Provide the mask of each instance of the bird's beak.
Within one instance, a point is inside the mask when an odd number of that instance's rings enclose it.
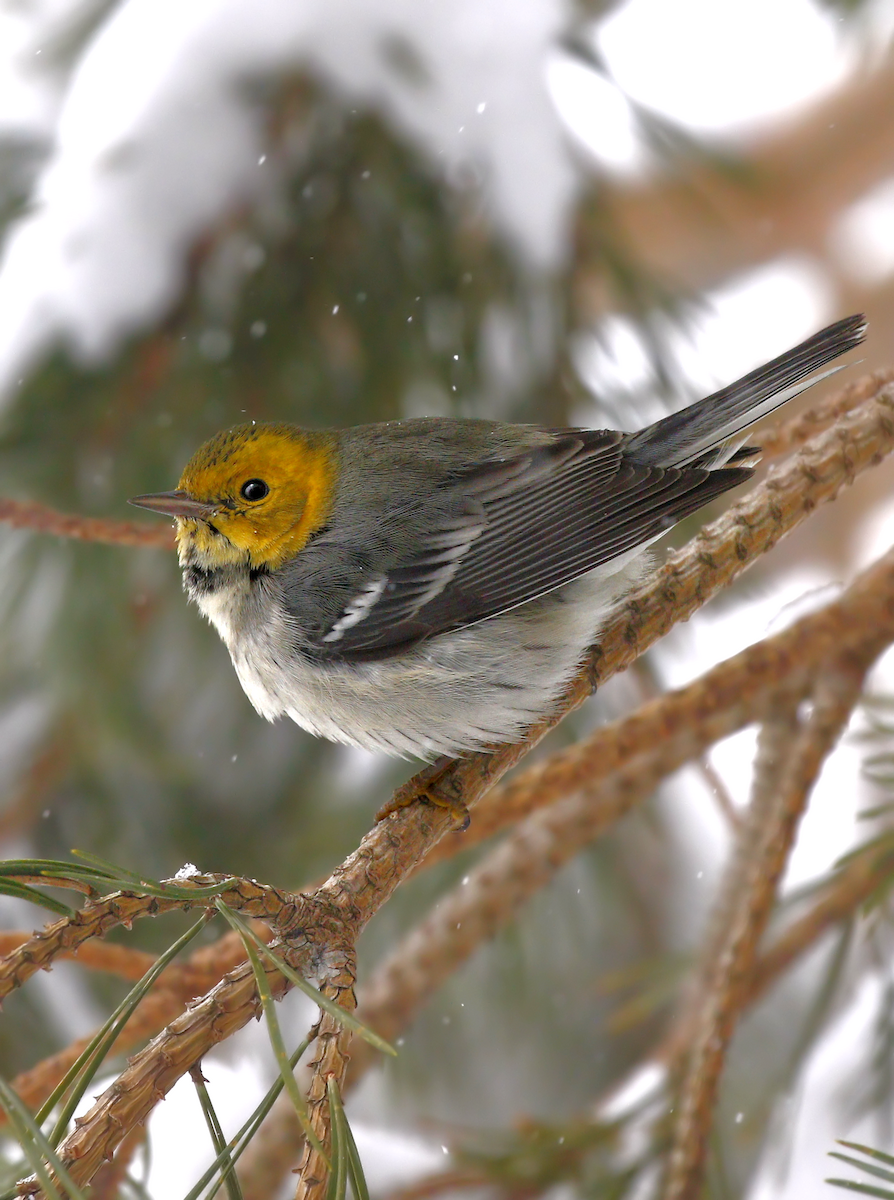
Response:
[[[130,504],[169,516],[205,520],[213,516],[221,506],[215,504],[196,500],[183,490],[142,495],[129,499]]]

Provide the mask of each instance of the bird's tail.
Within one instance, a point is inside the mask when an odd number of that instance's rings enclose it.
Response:
[[[747,427],[824,378],[840,370],[841,365],[814,375],[823,366],[863,342],[867,324],[861,313],[843,319],[825,328],[802,343],[726,387],[630,436],[624,450],[639,462],[662,467],[679,467],[696,464],[713,467],[726,463],[738,448],[737,438]]]

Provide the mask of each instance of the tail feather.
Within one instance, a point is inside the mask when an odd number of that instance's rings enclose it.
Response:
[[[832,324],[797,346],[724,388],[630,436],[624,450],[642,464],[666,467],[683,467],[701,460],[700,465],[717,466],[728,460],[737,448],[726,446],[752,424],[803,391],[842,368],[838,366],[815,375],[827,363],[859,345],[865,337],[867,322],[861,313]]]

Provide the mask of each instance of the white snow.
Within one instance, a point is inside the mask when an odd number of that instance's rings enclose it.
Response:
[[[247,82],[304,67],[351,105],[374,106],[441,176],[460,186],[480,186],[487,216],[534,273],[561,266],[568,251],[568,223],[586,161],[631,177],[657,168],[635,129],[630,99],[698,131],[741,139],[827,93],[854,67],[855,53],[839,38],[835,16],[807,0],[627,0],[600,26],[594,42],[610,68],[607,82],[556,48],[570,15],[571,0],[154,0],[125,0],[111,11],[72,70],[56,53],[61,38],[90,7],[84,0],[33,0],[32,4],[0,8],[0,134],[45,140],[49,150],[29,210],[8,235],[0,261],[0,395],[7,394],[48,345],[62,337],[87,361],[112,355],[126,334],[157,321],[178,295],[187,248],[235,205],[267,191],[274,168]],[[676,346],[694,381],[708,391],[798,340],[839,311],[834,286],[818,263],[799,259],[770,263],[717,291],[690,344]],[[752,1197],[813,1195],[828,1168],[822,1155],[843,1132],[833,1101],[841,1080],[853,1074],[854,1046],[864,1045],[873,985],[868,983],[812,1060],[803,1088],[805,1101],[784,1186],[766,1170]],[[854,840],[855,756],[849,750],[826,770],[787,877],[788,886],[816,875]],[[676,660],[667,652],[666,671],[676,683],[763,634],[774,611],[818,581],[792,578],[784,591],[690,625]],[[842,220],[834,245],[860,279],[874,282],[894,271],[894,197],[889,183],[863,199]],[[151,1119],[159,1153],[151,1182],[153,1195],[169,1195],[196,1163],[180,1160],[207,1150],[197,1123],[194,1137],[183,1138],[184,1105],[200,1121],[191,1085],[183,1082]],[[647,363],[632,328],[619,319],[606,325],[608,353],[583,338],[578,357],[593,384],[632,386],[645,380]],[[212,1059],[207,1068],[231,1125],[260,1095],[261,1075],[250,1061],[232,1067]],[[719,746],[713,760],[741,799],[748,776],[748,737]],[[706,819],[692,842],[700,888],[725,836]],[[390,1159],[426,1172],[441,1155],[428,1146],[406,1146]],[[872,530],[872,543],[890,544],[890,512]]]
[[[264,144],[259,111],[249,98],[248,82],[304,66],[350,103],[373,106],[429,159],[432,170],[452,181],[479,180],[491,220],[534,270],[549,270],[563,259],[577,173],[545,84],[545,60],[567,16],[563,0],[488,0],[454,0],[425,4],[413,0],[216,0],[129,0],[113,11],[79,61],[60,111],[51,157],[37,184],[32,212],[15,226],[7,241],[0,270],[0,395],[11,386],[54,338],[63,337],[87,361],[110,355],[126,334],[159,318],[174,299],[182,282],[186,250],[221,215],[265,186]]]

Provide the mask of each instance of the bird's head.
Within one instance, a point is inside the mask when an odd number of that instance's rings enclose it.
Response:
[[[334,496],[336,465],[335,439],[331,433],[307,431],[288,424],[250,423],[222,431],[199,448],[186,466],[175,491],[133,497],[132,504],[174,517],[180,563],[211,570],[231,564],[273,571],[300,551],[312,534],[326,523]]]

